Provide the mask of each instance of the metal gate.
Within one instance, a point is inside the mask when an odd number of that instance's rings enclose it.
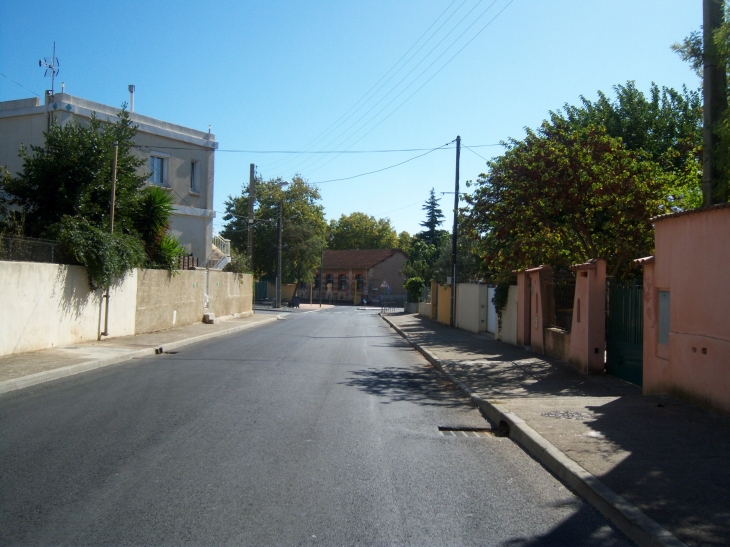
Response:
[[[609,280],[607,295],[607,308],[608,312],[607,325],[607,348],[606,365],[607,373],[637,385],[641,386],[643,378],[643,288],[635,279],[633,283],[625,283]]]

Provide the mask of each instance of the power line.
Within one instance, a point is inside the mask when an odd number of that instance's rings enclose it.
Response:
[[[515,0],[510,0],[500,11],[469,40],[443,65],[419,87],[401,103],[358,139],[350,145],[353,146],[358,143],[399,109],[417,93],[447,66],[472,42],[502,14],[505,10]],[[372,120],[380,114],[412,85],[456,43],[494,4],[495,0],[456,40],[423,71],[405,88],[374,116],[370,119]],[[334,160],[337,156],[333,158],[313,171],[314,172]],[[371,121],[369,120],[360,129],[364,128]]]
[[[313,154],[357,154],[380,153],[414,152],[421,151],[430,151],[435,150],[430,148],[406,148],[402,149],[387,149],[365,150],[333,150],[311,151],[305,152]],[[301,151],[271,150],[256,150],[234,149],[218,149],[214,152],[240,153],[263,154],[278,154],[305,153]],[[156,149],[177,150],[201,150],[201,148],[191,147],[184,147],[139,145],[135,145],[131,148],[141,149],[152,148]],[[473,145],[472,148],[497,146],[502,146],[501,142],[493,144],[489,144]],[[456,148],[447,146],[437,148],[446,150]]]
[[[462,143],[461,146],[467,149],[471,152],[484,160],[488,162],[487,158],[485,158],[473,150],[472,151],[471,147],[464,145],[462,141]]]
[[[365,104],[371,99],[368,98],[362,105],[358,106],[378,85],[399,64],[451,7],[457,0],[453,0],[447,7],[409,48],[383,76],[351,107],[341,116],[316,137],[304,146],[305,151],[309,146],[321,141],[328,135],[358,111]],[[462,4],[439,26],[429,39],[425,41],[419,49],[397,70],[377,89],[373,95],[391,80],[407,63],[416,54],[422,49],[425,45],[461,7],[468,0],[463,0]],[[288,159],[284,158],[265,167],[270,167]],[[302,152],[294,154],[302,154],[307,152]]]
[[[390,166],[380,169],[356,175],[337,179],[332,179],[328,180],[309,183],[313,185],[331,182],[335,182],[349,180],[360,177],[381,172],[404,164],[429,154],[437,150],[442,149],[446,147],[455,141],[450,141],[450,142],[436,148],[434,148],[422,154],[413,157],[406,160]]]
[[[335,142],[354,127],[402,84],[422,63],[428,59],[431,55],[461,24],[477,7],[482,2],[479,0],[477,2],[425,56],[396,84],[375,103],[359,118],[346,129],[329,142],[328,144]],[[439,59],[490,9],[498,0],[494,0],[487,9],[459,35],[455,41],[444,50],[436,59],[409,83],[382,109],[368,119],[359,129],[355,130],[355,134],[364,128],[395,100],[401,95],[410,87]]]
[[[14,80],[8,76],[0,72],[0,76],[2,76],[19,86],[40,98],[42,98],[42,97],[33,91],[26,87],[20,83]]]

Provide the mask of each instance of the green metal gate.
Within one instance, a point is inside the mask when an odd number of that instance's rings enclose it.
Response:
[[[643,287],[635,281],[631,283],[623,283],[609,280],[608,286],[607,303],[608,316],[607,325],[607,348],[606,365],[607,373],[625,380],[631,383],[641,386],[643,378]]]

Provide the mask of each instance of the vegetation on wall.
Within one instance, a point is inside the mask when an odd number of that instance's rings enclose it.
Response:
[[[58,240],[64,248],[65,254],[88,269],[89,285],[95,289],[110,286],[132,268],[141,266],[176,270],[179,258],[185,251],[176,239],[168,234],[172,203],[171,196],[159,188],[144,188],[148,177],[137,173],[146,161],[132,153],[136,131],[127,112],[123,107],[116,123],[105,123],[93,116],[86,125],[74,120],[61,126],[54,121],[46,133],[43,146],[21,147],[22,171],[15,176],[4,175],[0,180],[0,222],[6,229],[14,224],[19,235]],[[112,171],[114,142],[118,143],[115,202],[114,234],[110,234]]]
[[[648,99],[630,82],[625,86],[617,86],[614,102],[601,93],[595,104],[584,98],[580,107],[565,106],[562,112],[555,112],[535,130],[529,129],[523,140],[509,139],[504,154],[488,162],[488,171],[479,176],[472,194],[467,196],[466,228],[470,236],[477,240],[477,253],[495,282],[507,281],[512,271],[540,264],[562,267],[597,257],[607,258],[610,275],[626,275],[632,268],[631,260],[653,253],[653,234],[650,219],[659,214],[695,207],[701,201],[700,182],[701,111],[698,93],[653,87]]]

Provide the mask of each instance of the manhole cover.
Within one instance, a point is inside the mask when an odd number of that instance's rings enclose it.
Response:
[[[442,436],[469,437],[486,437],[494,435],[494,431],[490,428],[486,428],[463,426],[439,426],[438,429]]]
[[[591,414],[569,411],[553,411],[541,413],[541,416],[545,417],[561,419],[584,420],[594,418]]]

